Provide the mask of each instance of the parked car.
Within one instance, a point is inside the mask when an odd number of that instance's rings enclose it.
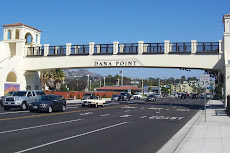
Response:
[[[153,94],[158,98],[162,97],[161,96],[161,95],[162,94],[158,93]]]
[[[88,106],[92,106],[96,107],[100,106],[104,107],[105,101],[106,100],[103,100],[98,97],[97,98],[89,99],[82,100],[82,107]]]
[[[11,108],[20,108],[22,110],[26,110],[31,102],[36,101],[37,101],[38,97],[42,95],[44,95],[46,94],[42,91],[31,90],[28,90],[24,91],[17,91],[13,92],[12,96],[6,97],[3,99],[3,104],[2,102],[4,109],[5,110],[9,110]]]
[[[82,100],[89,99],[91,98],[92,100],[92,97],[96,99],[98,97],[94,95],[96,94],[94,93],[85,93],[82,98]]]
[[[64,97],[59,95],[43,95],[38,98],[38,101],[34,102],[32,102],[29,104],[29,108],[30,112],[35,112],[33,111],[42,112],[46,112],[50,113],[54,111],[63,111],[63,113],[66,109],[66,101]]]
[[[182,93],[180,97],[182,98],[180,99],[184,99],[188,98],[188,94],[184,93],[183,94]]]
[[[157,97],[156,96],[152,94],[152,95],[147,96],[147,101],[156,101]]]
[[[111,97],[111,101],[118,101],[119,100],[119,96],[120,95],[116,94]]]
[[[196,94],[192,94],[192,99],[197,99],[198,97],[198,95]]]
[[[129,92],[123,92],[125,93],[121,93],[119,96],[119,101],[126,101],[126,100],[130,101],[131,99],[131,94],[127,93]]]
[[[144,97],[140,94],[134,94],[133,97],[135,99],[142,99]]]
[[[3,106],[2,103],[2,102],[4,98],[12,95],[14,91],[11,91],[9,92],[3,96],[0,97],[0,105]]]

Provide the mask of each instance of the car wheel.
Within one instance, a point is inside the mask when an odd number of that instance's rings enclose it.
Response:
[[[85,107],[84,103],[83,105],[82,103],[82,107]]]
[[[62,110],[60,111],[64,112],[66,110],[66,106],[64,105],[62,105]]]
[[[20,108],[22,111],[26,110],[27,107],[25,102],[23,102]]]
[[[11,108],[7,107],[4,107],[4,110],[9,110]]]
[[[31,109],[28,111],[33,112],[35,112]]]
[[[53,111],[52,106],[49,106],[48,111],[48,113],[51,113]]]

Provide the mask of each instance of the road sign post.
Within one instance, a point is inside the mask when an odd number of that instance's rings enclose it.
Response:
[[[210,75],[200,75],[200,86],[203,88],[208,89],[206,88],[210,87]],[[205,123],[206,121],[206,89],[205,91],[204,104],[205,118]]]

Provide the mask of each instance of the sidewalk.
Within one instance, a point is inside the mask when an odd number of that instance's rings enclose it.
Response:
[[[227,115],[224,110],[222,101],[218,100],[212,100],[208,102],[206,112],[206,123],[205,120],[205,115],[204,111],[202,115],[200,118],[187,135],[182,142],[177,148],[174,153],[230,153],[230,116],[227,116]]]

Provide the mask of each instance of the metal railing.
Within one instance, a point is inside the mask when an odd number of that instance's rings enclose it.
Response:
[[[96,44],[94,47],[94,54],[112,54],[113,52],[113,44]]]
[[[173,53],[191,53],[191,42],[181,42],[179,43],[170,43],[170,51],[168,52]]]
[[[203,52],[218,53],[219,51],[219,42],[197,42],[197,53],[205,53]]]
[[[119,54],[137,54],[138,52],[138,43],[128,43],[126,44],[119,44],[118,51]]]
[[[64,45],[62,46],[49,46],[49,51],[48,55],[66,55],[66,46]]]
[[[143,53],[164,53],[164,43],[144,43],[143,46]]]
[[[44,56],[44,47],[28,47],[27,50],[27,56]]]
[[[69,55],[88,55],[89,53],[89,45],[72,45],[71,48],[71,54]]]

